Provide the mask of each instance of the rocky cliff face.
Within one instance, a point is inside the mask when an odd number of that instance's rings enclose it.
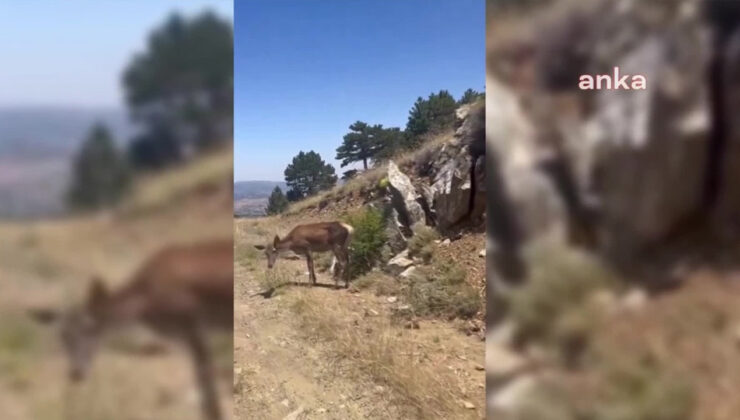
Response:
[[[735,181],[740,163],[736,123],[731,121],[732,105],[738,102],[733,80],[738,61],[738,31],[729,29],[728,42],[717,42],[721,29],[706,16],[713,3],[686,0],[671,2],[649,1],[598,1],[582,7],[571,5],[541,27],[537,34],[488,56],[491,65],[487,89],[489,154],[498,162],[495,177],[501,177],[504,197],[497,198],[511,209],[495,213],[512,215],[507,222],[492,220],[492,225],[508,224],[520,239],[498,233],[495,239],[513,252],[519,243],[545,236],[559,238],[563,243],[588,246],[621,263],[634,261],[646,250],[657,246],[692,222],[711,224],[726,232],[737,222],[740,211],[740,192]],[[618,65],[622,74],[643,74],[648,79],[647,90],[616,90],[582,91],[577,88],[580,74],[605,74]],[[532,77],[514,80],[511,74],[526,74]],[[514,63],[508,56],[520,57]]]
[[[485,180],[485,105],[481,102],[463,106],[457,110],[457,128],[453,138],[429,149],[412,164],[407,164],[402,170],[393,161],[389,162],[386,175],[388,183],[387,211],[391,212],[398,228],[406,237],[412,234],[414,225],[423,224],[436,227],[441,233],[453,235],[464,228],[480,228],[484,225],[486,185]]]

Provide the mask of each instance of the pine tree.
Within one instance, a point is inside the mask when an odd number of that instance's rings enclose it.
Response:
[[[437,93],[429,94],[428,100],[419,97],[410,111],[406,128],[408,142],[407,147],[413,147],[419,144],[423,135],[429,133],[434,133],[452,127],[455,121],[455,112],[457,107],[457,103],[450,93],[445,90],[441,90]]]
[[[402,146],[403,140],[403,134],[399,128],[385,128],[380,124],[370,126],[366,123],[358,121],[348,127],[353,131],[344,136],[342,145],[337,150],[336,160],[342,159],[341,167],[344,167],[353,162],[363,162],[364,169],[367,170],[368,166],[368,161],[376,161],[385,159],[391,156]]]
[[[484,96],[484,94],[476,91],[470,88],[463,93],[461,98],[457,104],[462,105],[476,102],[476,101]]]
[[[305,152],[301,151],[298,155],[293,158],[292,163],[287,166],[284,172],[286,182],[289,188],[288,195],[288,199],[292,201],[299,200],[312,195],[320,191],[328,189],[334,186],[338,180],[333,166],[324,162],[319,154],[313,151]]]
[[[287,208],[289,204],[288,200],[281,190],[279,186],[276,186],[269,197],[267,206],[266,210],[267,214],[272,215],[278,214],[284,212]]]
[[[373,130],[367,123],[361,121],[357,121],[349,126],[350,132],[344,136],[342,145],[336,149],[336,160],[342,160],[341,167],[344,167],[353,162],[361,161],[365,170],[368,168],[368,160],[373,158],[379,145],[374,136],[377,130]]]
[[[68,203],[72,208],[93,209],[116,204],[122,197],[129,187],[131,178],[125,159],[116,148],[109,132],[103,125],[98,124],[93,127],[75,159],[73,165],[72,183],[67,196]]]

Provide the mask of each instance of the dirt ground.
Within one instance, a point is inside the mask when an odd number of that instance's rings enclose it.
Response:
[[[465,335],[451,322],[436,320],[420,320],[418,329],[409,329],[391,322],[389,298],[366,291],[335,289],[328,273],[317,272],[320,287],[307,287],[308,277],[304,260],[279,259],[272,273],[268,273],[264,255],[253,248],[252,244],[263,244],[276,233],[284,234],[297,223],[307,223],[296,216],[284,218],[242,219],[236,221],[234,366],[235,372],[235,412],[238,419],[281,419],[292,414],[294,419],[399,419],[428,418],[471,419],[484,418],[484,346],[479,337]],[[285,276],[295,283],[279,288],[271,298],[253,295],[264,290],[264,278],[272,275]]]

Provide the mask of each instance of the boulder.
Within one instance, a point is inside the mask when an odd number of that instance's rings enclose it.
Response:
[[[563,238],[567,222],[563,200],[545,173],[541,171],[539,165],[550,154],[546,149],[537,144],[535,126],[523,109],[516,94],[493,78],[489,77],[487,81],[486,103],[487,107],[486,124],[488,128],[486,135],[488,170],[496,173],[492,177],[500,182],[487,198],[494,231],[516,231],[523,241],[545,235],[556,235]],[[509,247],[510,238],[496,238],[503,248]]]
[[[392,258],[387,264],[387,271],[394,275],[400,274],[415,263],[408,257],[408,250],[405,250],[400,253]]]
[[[471,199],[472,188],[471,181],[471,175],[472,163],[467,148],[461,148],[453,158],[444,163],[435,176],[431,187],[433,194],[434,209],[439,227],[443,229],[448,228],[464,219],[468,215]]]
[[[391,193],[391,202],[393,207],[397,213],[397,219],[405,228],[409,230],[417,223],[425,223],[426,217],[423,209],[418,200],[420,196],[408,176],[402,172],[394,162],[390,161],[388,165],[387,175],[389,188]]]

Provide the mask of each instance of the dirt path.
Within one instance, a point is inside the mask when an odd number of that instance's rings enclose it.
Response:
[[[452,323],[437,321],[420,321],[420,329],[408,329],[390,322],[390,304],[387,297],[380,297],[368,292],[355,293],[331,287],[303,287],[292,285],[281,288],[269,299],[252,295],[263,290],[262,281],[267,271],[263,255],[247,249],[253,244],[265,242],[276,221],[272,219],[248,222],[251,228],[246,230],[237,223],[237,254],[235,265],[235,322],[234,345],[236,419],[281,419],[291,414],[297,419],[383,419],[424,418],[427,402],[445,418],[475,419],[484,417],[484,375],[481,370],[485,349],[480,339],[466,336],[455,329]],[[275,269],[299,283],[307,283],[305,261],[280,259]],[[326,273],[317,273],[319,283],[329,286],[334,284]],[[279,220],[281,231],[292,221]]]

